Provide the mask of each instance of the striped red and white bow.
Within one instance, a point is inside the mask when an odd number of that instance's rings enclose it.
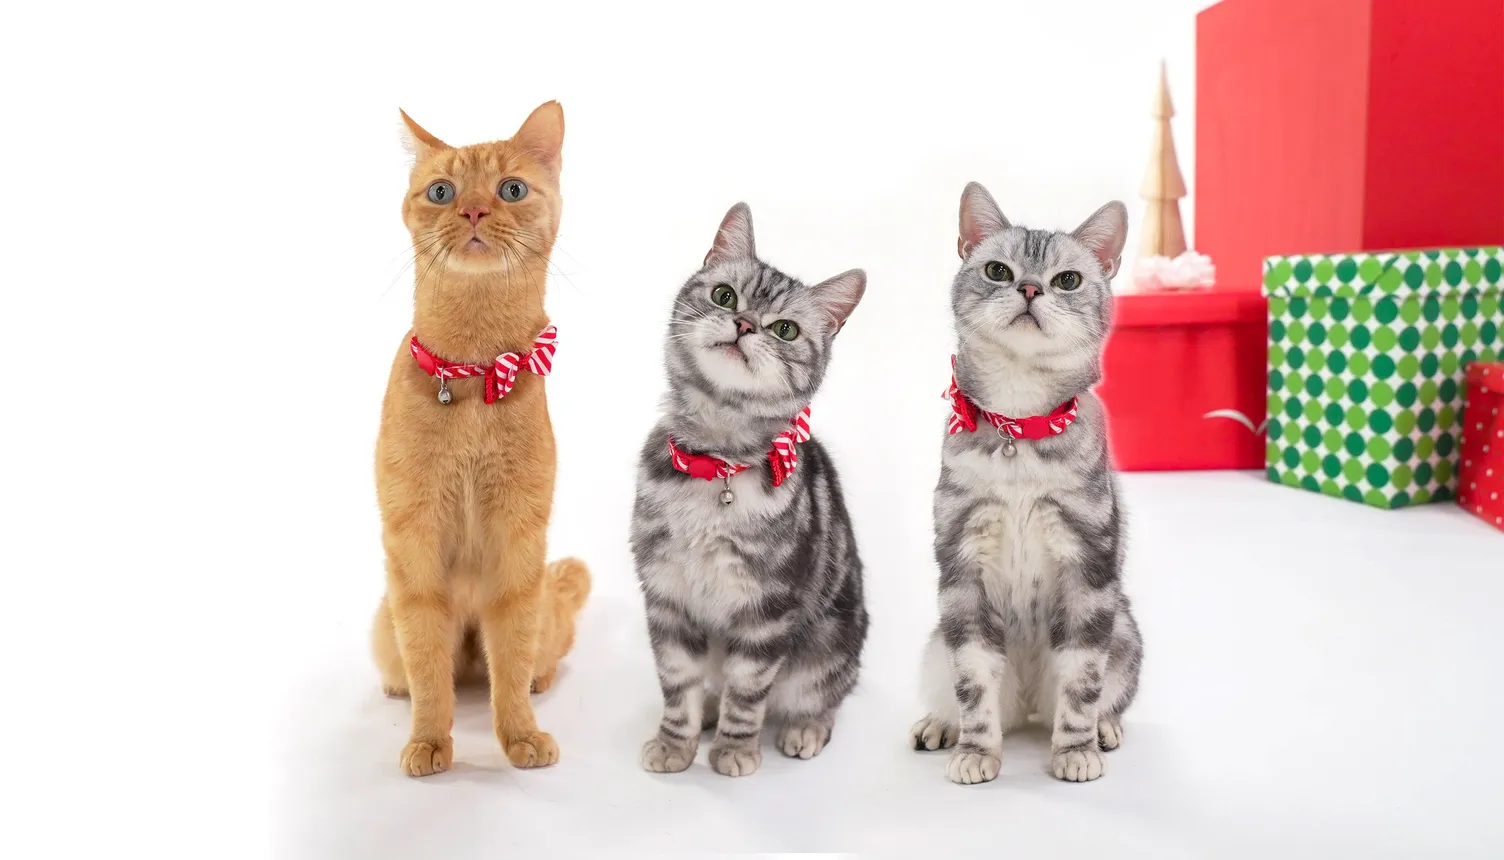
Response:
[[[789,429],[774,437],[768,456],[774,488],[780,486],[795,469],[798,461],[797,445],[811,439],[810,423],[811,409],[807,406],[792,421]],[[750,468],[747,464],[732,463],[713,456],[689,453],[679,449],[671,436],[668,443],[671,460],[674,468],[693,477],[707,480],[726,479]]]
[[[972,402],[959,388],[954,375],[955,356],[952,360],[953,374],[950,385],[942,396],[952,402],[952,412],[948,424],[948,435],[954,435],[963,431],[974,432],[978,426],[977,415],[981,415],[1003,435],[1010,438],[1036,440],[1063,433],[1077,417],[1079,400],[1075,397],[1057,407],[1047,415],[1012,418],[984,410]]]
[[[485,377],[484,403],[489,404],[506,397],[514,389],[519,371],[524,368],[539,376],[547,376],[551,373],[557,340],[556,327],[550,324],[538,334],[530,350],[524,353],[508,352],[498,356],[489,364],[456,363],[442,359],[422,345],[416,336],[411,339],[410,349],[419,366],[425,373],[445,381],[458,378]]]

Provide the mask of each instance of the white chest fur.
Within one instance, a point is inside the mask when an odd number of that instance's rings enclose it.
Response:
[[[747,567],[733,536],[777,512],[787,503],[786,488],[761,487],[755,474],[733,476],[729,486],[736,499],[729,505],[720,501],[719,495],[725,486],[721,480],[678,482],[656,493],[669,535],[663,542],[661,556],[646,569],[646,586],[680,607],[702,624],[721,629],[736,613],[757,603],[765,594],[765,587]]]
[[[962,531],[966,554],[976,559],[982,569],[984,590],[1015,634],[1043,634],[1047,628],[1047,611],[1055,588],[1060,559],[1069,555],[1073,538],[1061,521],[1051,497],[1068,489],[1064,481],[1072,480],[1034,454],[1028,441],[1020,441],[1016,455],[1008,458],[999,451],[988,453],[970,448],[945,454],[954,482],[965,490],[966,503],[976,502]]]

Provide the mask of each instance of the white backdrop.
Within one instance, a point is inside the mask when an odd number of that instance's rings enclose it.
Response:
[[[1136,222],[1159,58],[1169,59],[1182,168],[1193,178],[1194,0],[1068,2],[772,3],[593,4],[557,3],[146,5],[50,8],[30,3],[9,11],[0,60],[10,203],[1,210],[9,391],[3,426],[3,546],[10,619],[2,626],[14,699],[1,710],[9,735],[35,741],[11,751],[11,771],[36,781],[23,811],[57,840],[170,841],[230,832],[249,854],[266,844],[267,791],[295,779],[277,753],[296,730],[279,717],[299,674],[360,651],[382,577],[370,458],[386,371],[410,316],[411,268],[398,206],[405,184],[397,106],[454,145],[508,136],[537,103],[559,98],[566,112],[563,224],[548,301],[562,343],[549,391],[562,454],[552,546],[590,561],[598,583],[583,635],[641,625],[625,542],[634,456],[662,389],[661,337],[673,292],[701,260],[721,214],[738,199],[751,203],[763,257],[811,281],[860,265],[870,275],[867,296],[843,334],[813,421],[850,487],[874,604],[913,607],[911,619],[876,618],[868,659],[904,687],[933,600],[928,517],[951,335],[945,290],[955,264],[956,200],[965,181],[982,180],[1016,222],[1070,228],[1109,198],[1125,199]],[[91,809],[88,828],[71,823],[66,810]],[[150,822],[163,810],[177,823],[166,833]],[[641,653],[628,664],[650,686]]]

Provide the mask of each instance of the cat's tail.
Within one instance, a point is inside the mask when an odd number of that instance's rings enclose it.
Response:
[[[557,560],[547,566],[545,591],[551,600],[558,615],[571,617],[578,613],[587,600],[591,589],[591,576],[587,565],[581,559],[570,557]]]
[[[555,680],[560,660],[570,651],[574,643],[576,616],[588,598],[591,588],[591,577],[585,562],[575,558],[563,558],[550,563],[546,569],[539,612],[539,632],[532,685],[533,692],[541,693],[550,688]]]

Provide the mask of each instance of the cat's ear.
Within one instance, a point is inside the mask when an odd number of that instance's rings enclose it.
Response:
[[[754,259],[756,255],[752,218],[749,206],[742,201],[732,207],[724,217],[719,227],[711,249],[706,255],[703,265],[708,266],[713,264],[742,259]]]
[[[1104,277],[1111,279],[1117,272],[1126,240],[1128,214],[1125,205],[1118,201],[1112,201],[1100,208],[1072,233],[1073,237],[1093,252],[1101,264]]]
[[[420,126],[399,107],[399,111],[404,127],[404,148],[413,155],[416,161],[423,161],[437,151],[450,148],[447,144],[431,134]]]
[[[957,248],[960,258],[965,259],[973,249],[988,237],[1004,230],[1011,226],[989,193],[980,183],[970,182],[963,191],[960,207],[960,229]]]
[[[866,275],[862,269],[853,269],[825,281],[813,287],[816,298],[835,321],[835,333],[839,332],[863,296],[866,284]]]
[[[560,168],[564,131],[564,115],[560,102],[550,101],[538,107],[531,113],[511,139],[513,143],[521,146],[550,169],[556,171]]]

